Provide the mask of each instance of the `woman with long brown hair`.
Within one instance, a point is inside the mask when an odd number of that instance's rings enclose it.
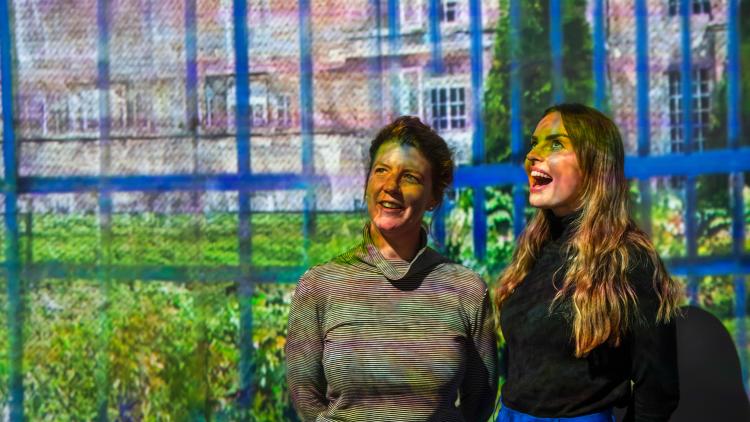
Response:
[[[667,421],[679,398],[674,321],[681,295],[679,287],[669,276],[647,235],[638,228],[629,214],[629,187],[624,175],[624,147],[617,127],[609,118],[592,108],[578,104],[562,104],[546,109],[531,138],[531,147],[526,157],[525,168],[529,181],[529,203],[538,209],[519,239],[512,261],[500,278],[495,293],[495,302],[500,312],[500,325],[506,344],[506,381],[502,388],[502,407],[497,421],[544,421],[557,418],[578,421],[612,421],[612,407],[628,406],[626,420],[649,421]]]

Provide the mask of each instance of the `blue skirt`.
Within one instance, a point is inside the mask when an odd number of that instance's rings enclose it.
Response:
[[[615,419],[611,409],[606,411],[602,412],[574,417],[559,417],[551,418],[537,417],[513,410],[504,405],[503,405],[498,414],[496,422],[614,422]]]

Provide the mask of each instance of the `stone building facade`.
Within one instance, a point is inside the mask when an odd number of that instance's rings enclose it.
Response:
[[[232,0],[197,0],[193,23],[183,1],[111,1],[108,52],[102,48],[96,0],[45,2],[37,0],[21,0],[14,2],[14,30],[16,53],[16,131],[19,142],[19,171],[22,176],[56,176],[153,174],[219,174],[237,172],[234,113],[236,108]],[[429,37],[429,0],[399,1],[398,22],[388,22],[388,2],[367,0],[313,0],[311,10],[314,118],[314,169],[328,181],[317,189],[316,210],[352,210],[361,205],[367,145],[377,129],[399,114],[417,115],[437,128],[455,149],[458,163],[470,162],[472,132],[468,0],[443,0],[439,1],[440,44]],[[253,173],[298,173],[302,171],[300,121],[300,24],[297,3],[280,0],[249,0],[248,7],[251,143],[251,168]],[[302,209],[302,192],[276,191],[253,194],[253,209],[262,211]],[[493,35],[499,14],[497,1],[482,1],[484,72],[489,70]],[[84,209],[93,205],[87,195],[68,194],[33,198],[35,209],[59,208],[58,204],[80,203]],[[211,209],[231,203],[236,193],[201,194],[198,207]],[[105,107],[97,84],[100,60],[109,60],[109,104]],[[117,194],[125,212],[153,194]],[[109,113],[112,128],[107,146],[100,141],[103,111]],[[189,80],[190,32],[195,33],[195,80]],[[439,49],[439,64],[433,58],[436,44]],[[397,37],[391,37],[390,29],[396,26]]]
[[[682,152],[684,148],[684,139],[682,131],[681,69],[682,57],[680,0],[647,0],[648,45],[650,144],[650,154],[657,155]],[[702,150],[706,143],[710,121],[717,108],[715,90],[718,82],[723,79],[726,59],[726,0],[692,0],[691,5],[690,31],[693,91],[693,134],[694,150]],[[622,0],[611,0],[606,2],[608,7],[608,72],[610,86],[609,99],[614,118],[622,132],[628,154],[637,154],[637,111],[636,26],[634,2]]]

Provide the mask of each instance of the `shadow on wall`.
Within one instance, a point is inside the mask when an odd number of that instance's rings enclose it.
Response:
[[[682,307],[683,315],[677,322],[678,363],[680,382],[680,403],[670,419],[674,422],[703,422],[707,421],[738,422],[750,422],[750,403],[743,387],[740,362],[733,342],[730,335],[719,319],[703,309],[691,306]],[[622,421],[626,409],[616,409],[617,420]]]

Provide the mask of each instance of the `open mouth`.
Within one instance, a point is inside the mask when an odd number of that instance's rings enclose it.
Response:
[[[533,182],[531,187],[539,187],[544,186],[550,184],[553,180],[552,176],[548,174],[538,170],[532,170],[530,174],[531,178]]]
[[[383,208],[395,210],[399,210],[403,209],[403,206],[395,202],[391,201],[380,201],[377,203],[383,207]]]

